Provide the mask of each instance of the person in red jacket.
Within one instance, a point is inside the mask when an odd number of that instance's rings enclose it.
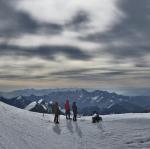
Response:
[[[71,119],[70,116],[70,107],[69,100],[66,100],[65,107],[66,115],[66,119]]]

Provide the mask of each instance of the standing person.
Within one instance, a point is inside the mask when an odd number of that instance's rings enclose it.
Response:
[[[65,107],[66,115],[66,119],[71,119],[70,116],[70,107],[69,100],[66,100]]]
[[[59,114],[60,114],[58,102],[57,102],[55,103],[53,109],[54,107],[54,115],[55,113],[54,119],[54,123],[59,124],[58,118],[59,120]]]
[[[77,107],[76,102],[73,102],[72,108],[73,112],[73,121],[77,121]]]

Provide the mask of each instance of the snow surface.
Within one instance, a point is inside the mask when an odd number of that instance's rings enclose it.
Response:
[[[35,101],[31,103],[25,107],[25,110],[30,110],[34,108],[36,106],[37,102]]]
[[[116,104],[113,103],[106,108],[109,109],[114,105]]]
[[[21,100],[22,98],[22,96],[18,96],[17,99],[17,100]]]
[[[98,99],[99,96],[94,96],[96,97],[92,97],[92,101],[93,99],[94,101]]]
[[[40,99],[38,102],[40,105],[43,101],[43,99]]]
[[[69,120],[67,122],[63,116],[60,117],[60,124],[56,126],[53,122],[53,115],[45,115],[45,117],[41,114],[15,108],[0,102],[0,149],[71,149],[131,149],[150,149],[150,114],[129,114],[111,115],[103,116],[103,122],[96,124],[91,124],[91,117],[84,117],[80,118],[77,122],[73,122]]]

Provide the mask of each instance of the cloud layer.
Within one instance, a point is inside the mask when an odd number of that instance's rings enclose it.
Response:
[[[41,1],[33,0],[0,0],[0,18],[1,22],[0,27],[0,79],[1,89],[7,89],[33,87],[38,87],[42,88],[49,87],[77,87],[106,88],[104,89],[116,88],[116,90],[125,89],[137,90],[147,88],[149,87],[150,81],[149,74],[150,76],[150,42],[150,32],[149,28],[150,24],[150,8],[149,10],[150,2],[147,0],[110,0],[109,2],[105,0],[87,0],[86,2],[83,0],[71,0],[67,2],[66,0],[45,0]]]

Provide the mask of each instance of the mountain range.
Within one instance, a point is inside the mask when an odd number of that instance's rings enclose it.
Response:
[[[120,95],[115,93],[111,93],[106,91],[96,90],[76,89],[45,89],[40,90],[32,89],[28,89],[24,90],[19,90],[11,92],[3,93],[2,91],[0,94],[0,101],[2,101],[10,105],[12,105],[16,107],[24,109],[29,105],[36,106],[31,108],[37,110],[34,112],[40,112],[44,111],[44,109],[40,110],[43,106],[42,102],[38,102],[41,100],[48,104],[48,103],[52,101],[53,102],[58,101],[61,108],[63,110],[66,99],[69,99],[71,105],[73,101],[76,101],[79,110],[78,110],[80,114],[85,115],[92,115],[94,111],[96,111],[102,114],[123,113],[137,113],[150,112],[150,96],[130,96]]]

